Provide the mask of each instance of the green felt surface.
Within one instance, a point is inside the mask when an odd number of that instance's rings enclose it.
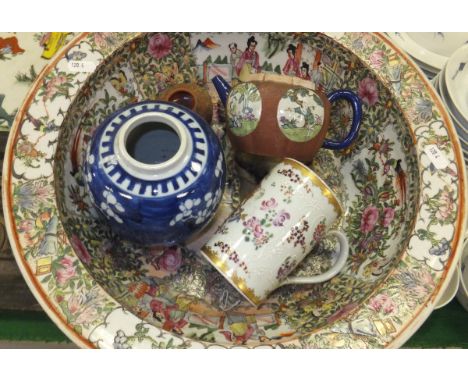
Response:
[[[0,311],[0,340],[9,341],[29,341],[52,342],[70,342],[69,340],[55,324],[50,319],[45,312],[29,312]]]
[[[468,312],[464,310],[460,303],[455,298],[451,303],[440,309],[434,311],[415,334],[409,339],[403,347],[406,348],[459,348],[468,349]]]
[[[468,348],[468,314],[455,299],[450,304],[438,310],[434,311],[422,326],[403,347],[408,348]],[[44,312],[22,312],[0,311],[0,340],[7,341],[34,341],[49,342],[70,343],[68,339],[54,324]]]

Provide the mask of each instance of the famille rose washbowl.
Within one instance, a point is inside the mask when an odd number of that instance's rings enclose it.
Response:
[[[303,347],[398,347],[406,341],[427,318],[452,275],[459,256],[466,218],[465,171],[459,145],[452,125],[437,96],[414,64],[382,35],[362,33],[314,34],[257,33],[249,54],[245,48],[251,36],[243,33],[106,34],[80,34],[61,52],[35,82],[13,125],[4,163],[3,198],[7,229],[15,257],[34,294],[57,325],[81,347]],[[310,77],[327,92],[340,88],[355,90],[363,101],[361,132],[355,144],[343,152],[319,151],[310,166],[330,185],[346,210],[340,226],[350,241],[350,255],[343,271],[328,282],[312,286],[283,286],[257,308],[248,306],[197,251],[257,184],[262,164],[241,167],[234,160],[234,154],[224,134],[225,116],[209,79],[219,73],[229,82],[237,81],[237,63],[244,59],[255,69],[281,71],[289,55],[283,48],[293,44],[302,61],[319,70]],[[87,192],[83,164],[92,133],[107,116],[131,103],[158,98],[169,86],[185,82],[197,82],[212,94],[213,109],[212,128],[221,139],[226,159],[226,187],[218,211],[208,227],[184,247],[143,246],[121,239],[101,223]],[[334,242],[327,240],[306,257],[297,274],[316,274],[335,260]],[[351,115],[347,104],[336,104],[328,137],[337,140],[346,135]],[[72,69],[65,58],[76,52],[97,69],[89,73]],[[401,76],[396,83],[391,75],[397,66]]]

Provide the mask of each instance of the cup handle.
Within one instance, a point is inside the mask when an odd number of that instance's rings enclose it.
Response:
[[[324,273],[319,275],[306,277],[290,277],[285,279],[280,285],[281,286],[291,284],[309,284],[320,283],[326,281],[330,279],[336,275],[341,271],[345,264],[349,254],[349,246],[348,241],[346,237],[342,232],[338,231],[330,231],[330,234],[334,235],[338,239],[340,246],[340,253],[338,258],[334,265],[328,270]]]
[[[338,100],[343,99],[347,101],[351,104],[353,112],[353,117],[352,121],[351,128],[347,136],[343,141],[339,142],[331,140],[325,139],[323,146],[325,148],[335,150],[347,148],[353,141],[357,137],[360,127],[362,116],[362,103],[359,97],[353,92],[349,90],[337,90],[332,92],[327,95],[330,102],[332,103]]]

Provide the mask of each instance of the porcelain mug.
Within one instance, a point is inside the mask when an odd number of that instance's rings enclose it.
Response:
[[[306,256],[317,242],[323,238],[328,228],[343,215],[343,209],[336,196],[323,180],[308,167],[293,159],[286,158],[274,167],[251,196],[245,200],[239,209],[219,227],[212,238],[201,249],[202,255],[250,302],[254,305],[259,305],[274,289],[287,284],[306,284],[323,282],[335,276],[343,267],[348,256],[349,246],[345,235],[338,231],[329,231],[339,240],[340,252],[334,265],[323,274],[307,277],[287,277]]]

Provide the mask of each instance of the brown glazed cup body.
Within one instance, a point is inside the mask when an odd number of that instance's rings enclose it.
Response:
[[[194,111],[203,118],[207,122],[211,124],[213,108],[211,97],[206,89],[194,83],[182,83],[170,87],[162,92],[157,99],[159,100],[178,103]]]
[[[237,150],[245,153],[277,158],[290,157],[305,162],[311,161],[324,142],[330,122],[330,103],[326,95],[309,88],[295,84],[263,80],[238,84],[230,92],[227,101],[226,108],[228,127],[227,132],[233,146]]]
[[[321,147],[333,150],[340,150],[348,148],[354,142],[358,135],[362,116],[362,103],[358,95],[349,89],[340,89],[332,91],[326,95],[315,90],[315,86],[311,81],[296,77],[267,73],[258,73],[244,75],[240,83],[232,88],[226,80],[219,75],[213,76],[212,81],[221,101],[226,107],[227,133],[235,149],[239,152],[266,157],[282,158],[289,157],[304,162],[310,162]],[[331,103],[339,100],[344,100],[350,103],[353,115],[349,131],[343,140],[336,141],[325,138],[330,124]]]
[[[300,87],[287,84],[268,82],[263,82],[253,81],[252,84],[255,85],[260,93],[261,103],[261,112],[257,127],[250,133],[244,136],[240,136],[236,134],[234,129],[229,126],[227,132],[234,148],[238,150],[251,154],[281,158],[285,157],[294,158],[303,162],[310,162],[322,145],[328,130],[330,122],[330,103],[324,94],[316,93],[322,102],[324,109],[323,123],[321,129],[314,137],[307,141],[303,142],[293,141],[283,134],[278,119],[278,115],[277,111],[281,100],[288,91],[294,89],[300,89]]]

